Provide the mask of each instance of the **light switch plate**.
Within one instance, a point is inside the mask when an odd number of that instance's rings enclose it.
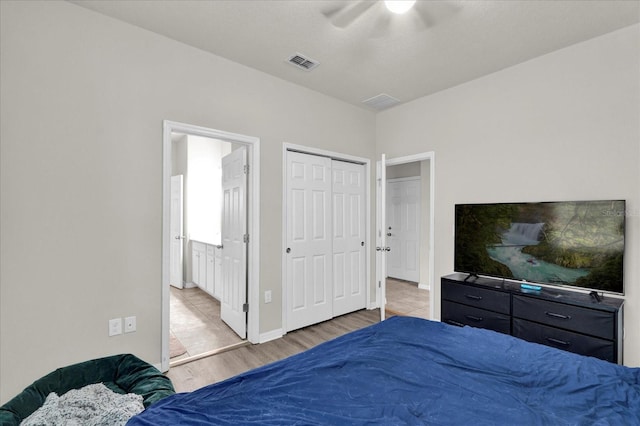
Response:
[[[109,337],[117,335],[122,334],[122,318],[115,318],[109,320]]]

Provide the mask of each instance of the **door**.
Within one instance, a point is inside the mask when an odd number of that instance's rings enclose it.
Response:
[[[389,250],[386,244],[386,230],[385,228],[386,220],[386,157],[383,153],[381,159],[377,164],[376,179],[377,179],[376,198],[376,277],[376,281],[378,285],[378,297],[380,308],[380,313],[381,321],[385,320],[386,314],[385,310],[386,302],[386,254]]]
[[[387,263],[387,273],[389,277],[415,282],[419,282],[420,278],[419,250],[420,222],[420,178],[415,178],[392,180],[387,181],[386,214],[386,232],[388,245],[391,249],[388,254]]]
[[[241,147],[222,158],[222,182],[223,200],[222,223],[222,272],[221,319],[226,323],[242,338],[246,338],[247,318],[247,244],[248,240],[246,207],[247,203],[247,153],[245,147]]]
[[[183,232],[183,175],[171,176],[170,187],[170,233],[171,237],[170,244],[170,284],[175,287],[183,289],[183,243],[184,239]]]
[[[331,186],[331,158],[288,151],[286,157],[287,210],[286,215],[286,246],[285,250],[286,262],[286,329],[290,331],[329,319],[333,313],[333,294],[331,282],[332,277]]]
[[[333,160],[331,165],[333,198],[332,202],[333,214],[332,220],[333,240],[333,317],[364,308],[366,304],[365,236],[366,232],[364,174],[364,165],[341,161]]]

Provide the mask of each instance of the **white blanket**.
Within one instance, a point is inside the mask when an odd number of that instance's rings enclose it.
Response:
[[[128,419],[144,410],[142,396],[134,394],[119,394],[112,391],[103,384],[100,383],[86,386],[80,389],[70,391],[61,396],[50,392],[42,406],[22,422],[20,426],[52,426],[56,425],[75,426],[106,426],[125,425]]]

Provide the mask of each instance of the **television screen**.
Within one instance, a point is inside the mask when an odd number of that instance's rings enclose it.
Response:
[[[625,225],[625,200],[611,200],[607,201],[590,201],[480,204],[459,204],[455,206],[455,271],[466,273],[555,285],[566,285],[599,291],[623,294],[623,264]]]

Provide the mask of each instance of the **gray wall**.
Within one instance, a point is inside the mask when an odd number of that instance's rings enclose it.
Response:
[[[7,401],[35,379],[63,365],[112,354],[130,352],[154,364],[160,363],[161,311],[162,165],[162,121],[167,119],[261,138],[261,228],[260,291],[273,290],[273,303],[260,306],[260,333],[281,328],[282,142],[294,143],[374,159],[375,114],[66,2],[56,1],[0,2],[0,6],[1,168],[0,404]],[[108,319],[137,315],[137,332],[108,338]]]
[[[453,272],[453,211],[455,203],[608,199],[626,199],[628,208],[625,262],[626,297],[624,317],[626,332],[624,359],[627,365],[640,366],[640,286],[640,144],[640,25],[635,25],[564,49],[378,114],[377,119],[377,150],[392,158],[430,151],[435,151],[435,276],[439,277]],[[436,316],[440,315],[440,288],[438,280],[431,296],[436,299]]]

